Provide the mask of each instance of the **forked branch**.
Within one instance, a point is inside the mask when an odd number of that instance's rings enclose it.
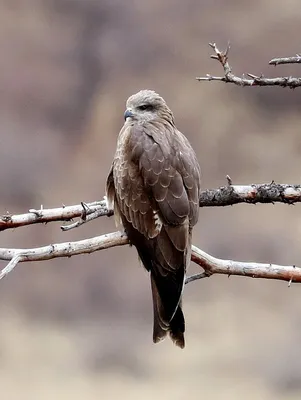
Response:
[[[208,74],[204,77],[197,77],[196,79],[199,81],[220,81],[228,83],[232,83],[241,86],[275,86],[288,87],[292,89],[296,88],[301,86],[301,78],[297,77],[293,77],[289,76],[285,77],[267,78],[262,75],[258,76],[253,74],[247,73],[247,77],[243,76],[239,77],[232,73],[232,68],[228,61],[230,47],[229,43],[225,51],[220,51],[217,47],[215,43],[210,43],[209,46],[213,49],[215,54],[210,56],[211,58],[219,61],[223,68],[224,72],[224,76],[215,76]],[[269,64],[274,65],[296,63],[301,63],[301,55],[296,55],[295,57],[279,58],[275,58],[270,60]]]
[[[6,267],[0,272],[0,280],[14,269],[20,262],[41,261],[61,257],[70,257],[76,255],[90,253],[101,250],[129,244],[127,236],[124,233],[118,232],[108,234],[74,242],[68,242],[49,245],[44,247],[28,249],[10,249],[0,248],[0,259],[9,261]],[[240,262],[229,260],[224,260],[216,258],[208,254],[192,245],[192,260],[205,270],[203,273],[191,276],[186,278],[186,283],[216,274],[224,274],[228,276],[235,275],[256,278],[275,279],[287,281],[289,285],[293,282],[301,282],[301,268],[294,266],[286,266],[267,264]]]

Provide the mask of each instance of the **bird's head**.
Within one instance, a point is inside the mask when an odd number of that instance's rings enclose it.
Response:
[[[163,119],[168,122],[173,123],[173,116],[171,111],[167,105],[164,99],[155,92],[151,90],[142,90],[137,93],[129,97],[126,103],[126,110],[124,114],[125,120],[133,120],[141,122],[145,122],[154,120],[159,119]]]

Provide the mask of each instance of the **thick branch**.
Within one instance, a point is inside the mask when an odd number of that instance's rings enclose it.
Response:
[[[236,185],[230,185],[210,190],[208,189],[202,192],[200,198],[200,207],[227,206],[242,203],[249,203],[253,204],[260,203],[272,203],[279,202],[289,204],[293,204],[301,201],[301,185],[278,184],[274,182],[267,184]]]
[[[20,262],[39,261],[47,260],[60,257],[70,257],[74,255],[90,253],[112,247],[125,245],[129,243],[126,234],[119,232],[115,232],[108,234],[74,242],[69,242],[54,244],[38,248],[26,249],[10,249],[0,248],[0,259],[10,261],[6,267],[0,272],[0,280],[14,269]],[[204,273],[198,274],[187,278],[185,283],[216,274],[220,274],[244,276],[255,278],[278,279],[290,282],[301,282],[301,268],[293,266],[283,266],[270,264],[266,264],[239,262],[228,260],[223,260],[216,258],[193,246],[192,249],[192,260],[204,269]]]
[[[267,184],[235,185],[229,184],[226,186],[215,189],[208,189],[201,192],[199,203],[200,207],[220,207],[232,205],[240,203],[249,203],[253,204],[260,203],[272,203],[279,202],[289,204],[293,204],[297,202],[301,202],[301,185],[278,184],[274,182]],[[68,206],[64,206],[60,208],[49,209],[29,210],[29,213],[17,215],[3,215],[0,219],[0,231],[17,227],[39,223],[46,223],[54,221],[69,221],[75,218],[81,218],[77,222],[62,227],[62,230],[66,230],[80,226],[84,223],[101,216],[110,216],[114,213],[107,209],[106,200],[89,203],[82,203],[78,205]]]
[[[210,47],[214,50],[215,54],[210,57],[217,60],[221,63],[224,70],[224,76],[213,76],[207,73],[206,77],[197,77],[196,79],[199,81],[220,81],[228,83],[232,83],[241,86],[275,86],[288,87],[292,89],[301,86],[301,78],[291,77],[286,77],[266,78],[262,75],[258,76],[248,73],[247,75],[249,78],[244,77],[246,76],[238,77],[232,73],[232,69],[228,61],[228,56],[230,48],[229,44],[225,52],[223,52],[218,49],[215,43],[209,43]],[[289,60],[289,58],[286,59],[274,59],[269,62],[275,65],[275,60],[278,64],[283,63],[290,63],[288,62],[282,62],[278,60]],[[294,58],[295,62],[301,62],[296,60],[300,58],[299,56]]]

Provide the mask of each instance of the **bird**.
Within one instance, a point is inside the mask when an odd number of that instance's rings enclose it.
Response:
[[[153,90],[142,90],[128,98],[124,115],[124,124],[120,131],[117,141],[116,151],[106,183],[106,196],[108,209],[113,210],[116,222],[122,224],[130,244],[134,246],[143,265],[150,275],[153,306],[153,343],[161,342],[168,334],[175,345],[181,348],[185,348],[185,321],[182,309],[182,294],[185,282],[186,271],[190,263],[192,240],[192,230],[198,220],[201,170],[196,155],[188,140],[176,127],[173,114],[163,98]]]

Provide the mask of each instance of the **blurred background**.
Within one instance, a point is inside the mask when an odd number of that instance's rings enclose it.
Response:
[[[227,173],[236,184],[260,183],[274,180],[281,183],[300,183],[300,115],[301,91],[278,88],[244,88],[213,82],[197,82],[194,77],[209,74],[222,75],[222,67],[210,57],[208,42],[214,41],[223,49],[231,41],[230,63],[235,74],[300,75],[300,65],[272,67],[267,64],[272,57],[293,55],[300,52],[300,2],[296,0],[213,1],[197,0],[136,1],[132,0],[0,0],[0,118],[0,213],[23,213],[30,208],[51,207],[101,199],[123,117],[127,97],[143,88],[155,89],[164,97],[175,114],[177,126],[190,140],[199,158],[203,173],[203,189],[225,185]],[[300,286],[294,284],[288,289],[286,283],[217,276],[190,284],[185,288],[184,305],[187,328],[185,351],[180,351],[168,340],[156,346],[152,344],[152,305],[148,275],[139,264],[135,250],[123,247],[68,259],[22,264],[0,284],[0,382],[2,397],[8,400],[91,399],[260,399],[264,400],[301,399],[301,317]],[[194,232],[194,244],[217,257],[251,261],[301,265],[301,225],[300,206],[274,205],[240,205],[224,208],[201,209],[199,223]],[[60,223],[21,228],[1,233],[1,247],[35,247],[52,243],[86,238],[115,230],[113,218],[101,218],[72,231],[61,233]],[[192,264],[191,272],[198,271]]]

